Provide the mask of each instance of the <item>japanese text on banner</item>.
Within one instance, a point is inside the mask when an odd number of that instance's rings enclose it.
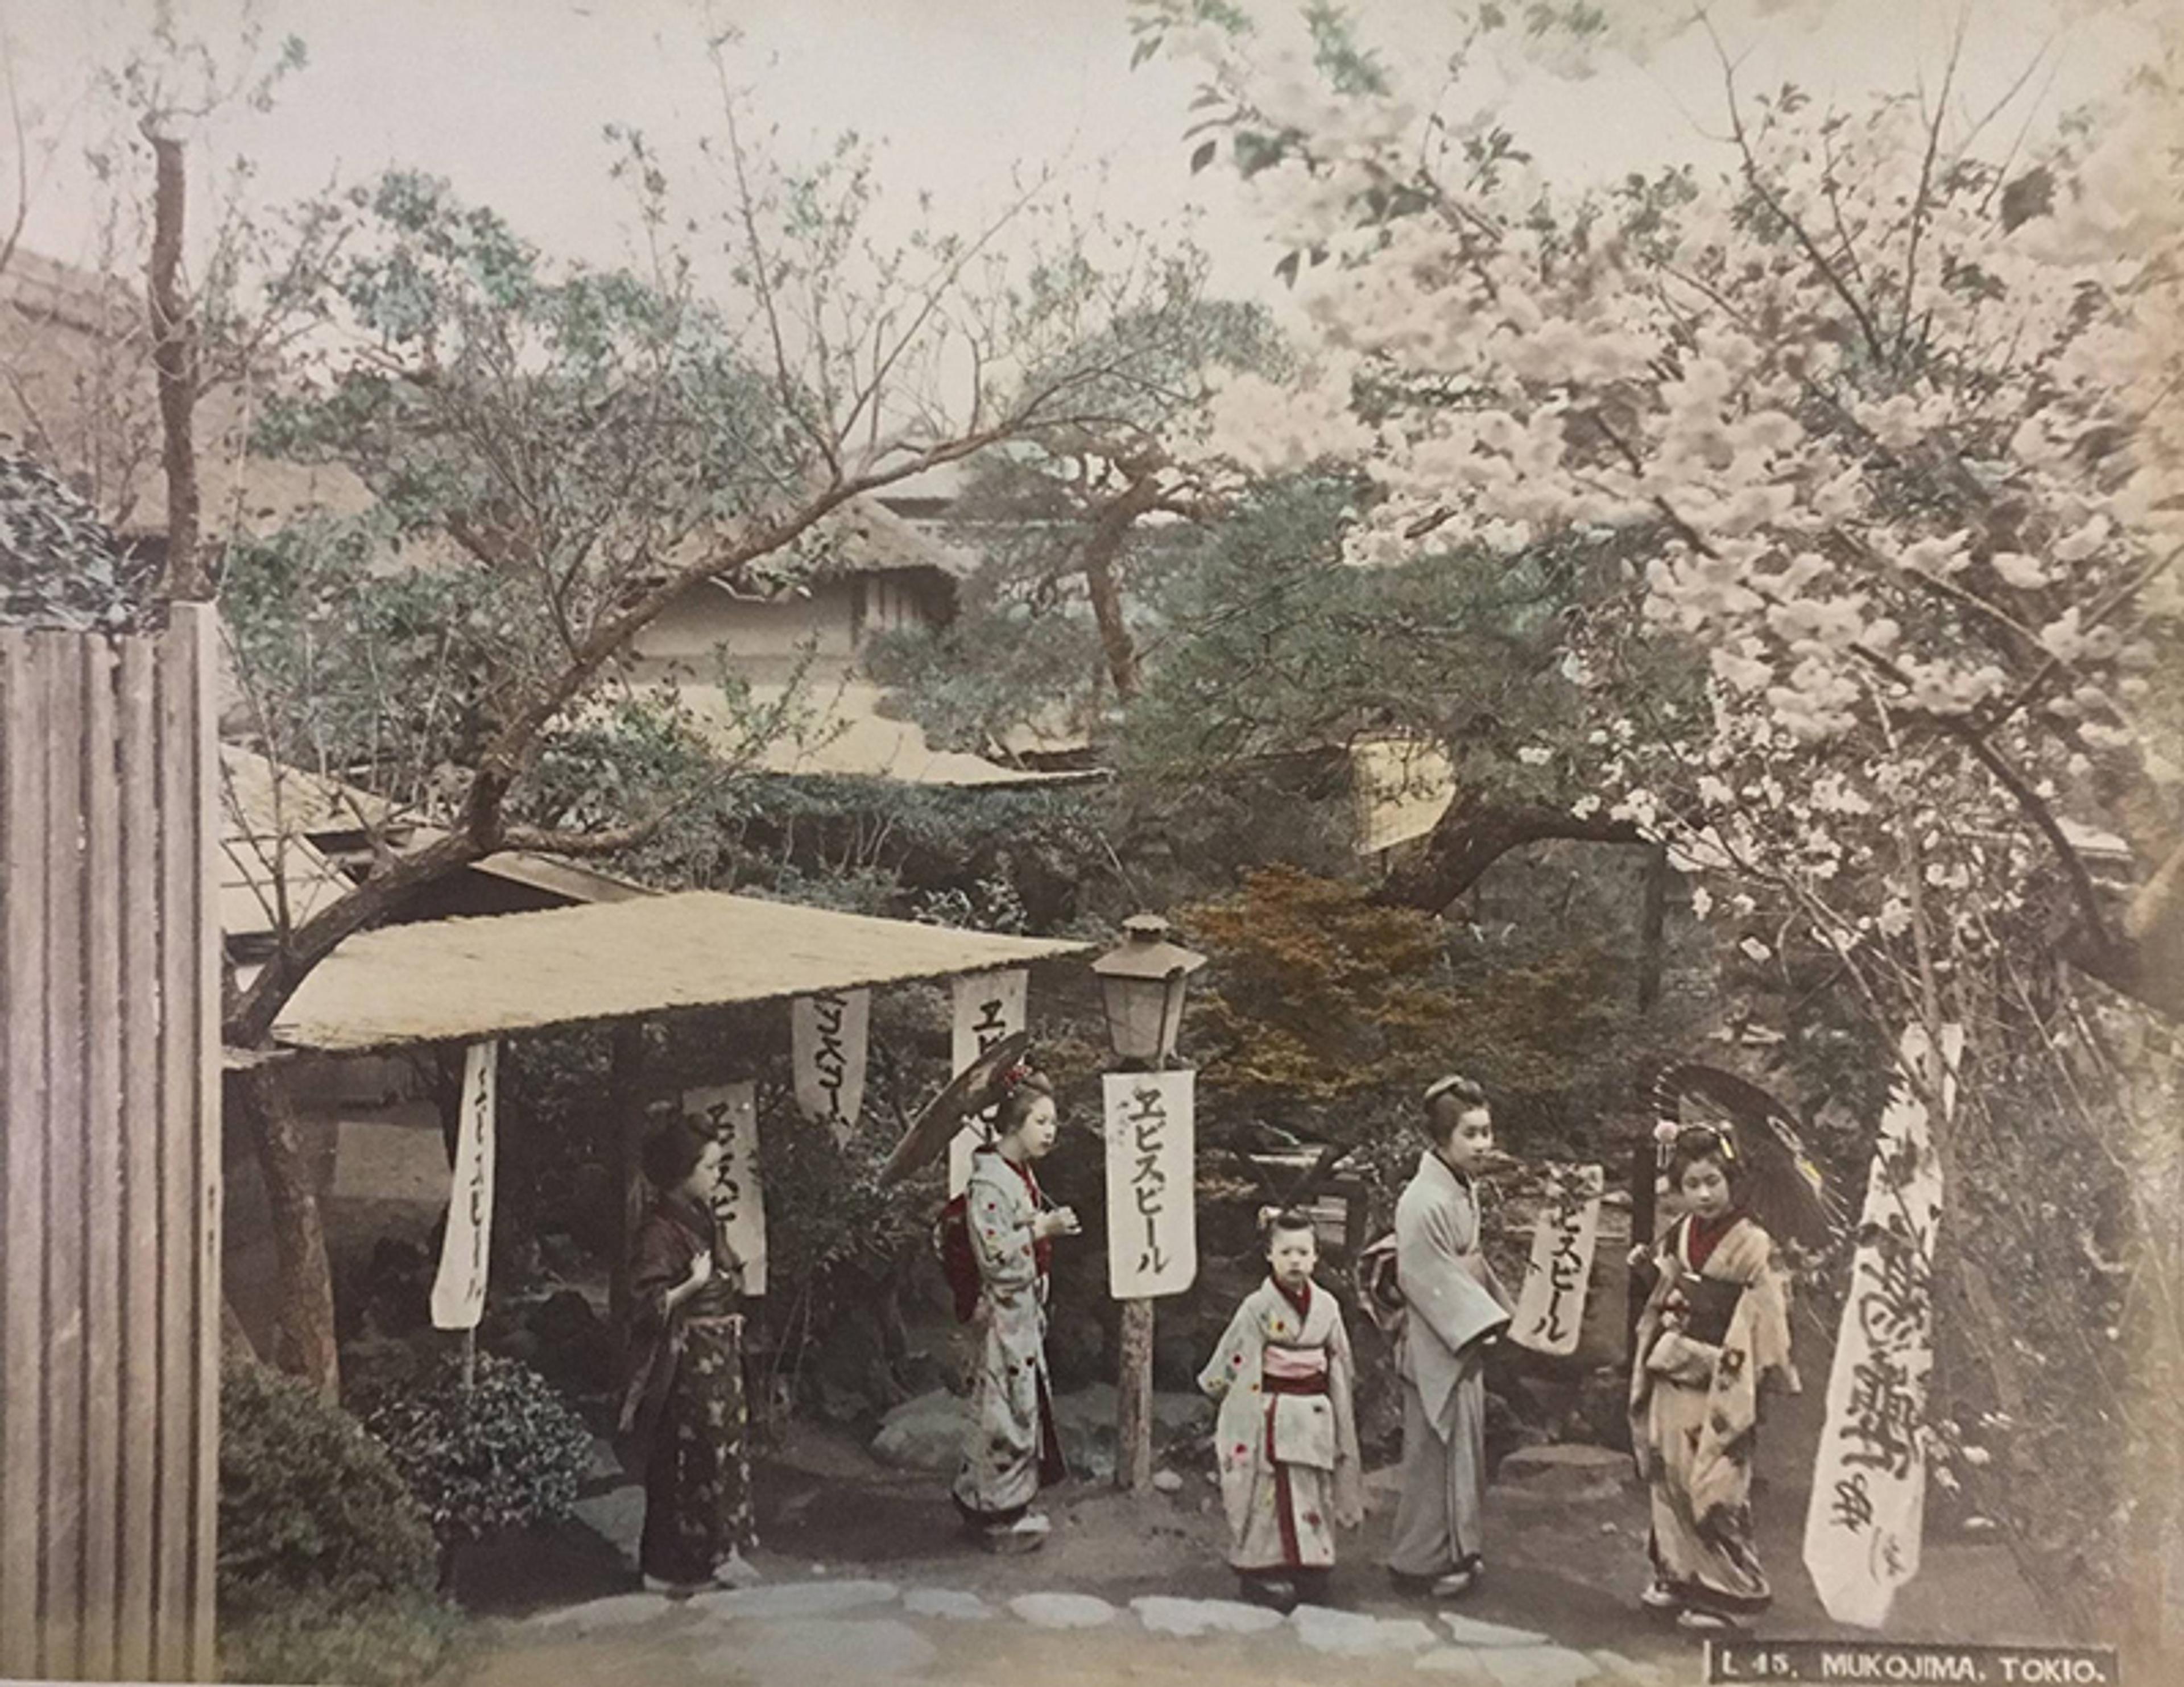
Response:
[[[1875,1629],[1886,1622],[1896,1593],[1919,1568],[1925,1485],[1925,1406],[1933,1356],[1932,1261],[1943,1188],[1927,1107],[1901,1078],[1883,1116],[1827,1392],[1827,1409],[1805,1529],[1803,1559],[1828,1613],[1837,1621]],[[1954,1100],[1953,1076],[1962,1050],[1961,1027],[1944,1027],[1942,1039],[1946,1076],[1939,1088],[1945,1122]],[[1900,1059],[1905,1070],[1926,1072],[1931,1048],[1922,1027],[1904,1033]]]
[[[1145,1074],[1108,1074],[1103,1081],[1110,1292],[1117,1300],[1144,1299],[1180,1293],[1192,1285],[1196,1271],[1194,1115],[1195,1072],[1185,1070]]]
[[[443,1329],[475,1329],[484,1309],[488,1274],[494,1190],[497,1041],[471,1044],[465,1050],[452,1194],[440,1261],[431,1295],[431,1315],[434,1327]]]
[[[1577,1350],[1596,1242],[1604,1181],[1603,1167],[1596,1165],[1548,1166],[1549,1187],[1535,1231],[1531,1253],[1511,1328],[1511,1339],[1519,1345],[1541,1353],[1566,1356]]]
[[[724,1144],[711,1202],[723,1241],[741,1265],[743,1292],[755,1297],[766,1294],[767,1278],[766,1223],[754,1084],[747,1081],[685,1091],[682,1099],[683,1114],[699,1130]]]
[[[995,1043],[1024,1028],[1027,1020],[1028,973],[1020,968],[1006,971],[958,977],[953,982],[951,1071],[960,1074]],[[950,1195],[961,1193],[967,1182],[972,1151],[988,1137],[993,1117],[990,1109],[958,1133],[950,1144]]]
[[[794,1094],[800,1111],[809,1121],[830,1126],[838,1142],[845,1144],[854,1133],[862,1104],[869,1037],[870,991],[823,991],[794,1000],[791,1008],[792,1050]]]

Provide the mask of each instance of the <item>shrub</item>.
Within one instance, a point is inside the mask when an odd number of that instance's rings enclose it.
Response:
[[[231,1682],[280,1683],[340,1682],[346,1687],[409,1687],[443,1670],[461,1627],[460,1613],[432,1595],[413,1590],[352,1601],[319,1589],[222,1627],[220,1638],[220,1679]]]
[[[474,1386],[466,1391],[458,1356],[445,1355],[413,1385],[366,1402],[365,1427],[383,1445],[430,1519],[432,1529],[444,1549],[502,1530],[560,1521],[571,1514],[592,1453],[592,1432],[538,1372],[517,1362],[482,1353],[476,1356]]]
[[[426,1516],[386,1450],[345,1411],[323,1401],[305,1385],[254,1361],[237,1360],[223,1369],[217,1593],[224,1620],[289,1606],[292,1601],[321,1590],[337,1601],[422,1594],[432,1587],[436,1559],[433,1534]]]

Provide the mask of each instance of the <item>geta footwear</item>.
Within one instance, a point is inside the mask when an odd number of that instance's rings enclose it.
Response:
[[[989,1526],[978,1533],[979,1544],[989,1552],[1008,1554],[1031,1552],[1043,1547],[1050,1531],[1050,1523],[1043,1514],[1028,1512],[1006,1525]]]
[[[689,1584],[674,1582],[649,1574],[643,1576],[643,1585],[645,1591],[676,1600],[687,1599],[716,1584],[711,1583]]]
[[[1276,1611],[1285,1615],[1295,1609],[1300,1602],[1297,1587],[1287,1579],[1253,1577],[1240,1578],[1240,1594],[1244,1602]]]
[[[744,1556],[739,1550],[734,1550],[715,1567],[713,1579],[717,1585],[732,1590],[757,1585],[764,1580],[763,1574]]]
[[[1674,1612],[1682,1607],[1682,1599],[1666,1583],[1657,1578],[1650,1582],[1639,1596],[1639,1605],[1651,1612]]]
[[[1455,1599],[1468,1593],[1477,1584],[1481,1572],[1476,1568],[1461,1568],[1433,1580],[1429,1591],[1435,1599]]]
[[[1719,1634],[1740,1631],[1742,1625],[1732,1618],[1719,1613],[1687,1607],[1680,1612],[1676,1619],[1678,1628],[1691,1632]]]

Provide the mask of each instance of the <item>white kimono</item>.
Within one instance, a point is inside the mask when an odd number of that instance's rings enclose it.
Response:
[[[1240,1571],[1256,1573],[1331,1566],[1334,1560],[1334,1528],[1355,1528],[1362,1517],[1362,1473],[1353,1409],[1354,1361],[1340,1310],[1331,1294],[1307,1283],[1303,1313],[1270,1278],[1242,1302],[1198,1382],[1204,1391],[1221,1402],[1216,1426],[1216,1450],[1230,1535],[1229,1562]]]
[[[970,1382],[971,1425],[952,1496],[966,1517],[985,1525],[1007,1523],[1030,1505],[1042,1483],[1059,1482],[1066,1473],[1053,1420],[1043,1341],[1045,1329],[1045,1244],[1034,1242],[1031,1226],[1045,1203],[1029,1169],[1016,1167],[989,1147],[975,1152],[966,1189],[967,1228],[983,1287],[973,1325],[979,1341]]]
[[[1482,1557],[1481,1521],[1485,1474],[1483,1339],[1508,1325],[1511,1302],[1483,1252],[1478,1205],[1471,1185],[1429,1149],[1396,1206],[1397,1276],[1407,1311],[1398,1366],[1404,1396],[1402,1484],[1389,1563],[1399,1575],[1424,1578],[1471,1567]]]

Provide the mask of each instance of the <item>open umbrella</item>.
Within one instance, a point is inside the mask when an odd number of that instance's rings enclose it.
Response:
[[[1742,1204],[1772,1236],[1816,1253],[1823,1251],[1847,1228],[1847,1214],[1840,1195],[1826,1187],[1818,1167],[1801,1142],[1793,1115],[1763,1088],[1734,1073],[1701,1063],[1687,1062],[1668,1066],[1655,1081],[1652,1093],[1659,1117],[1680,1121],[1684,1101],[1690,1098],[1724,1122],[1745,1171]]]
[[[992,1044],[937,1094],[919,1114],[879,1172],[878,1179],[883,1184],[894,1183],[922,1167],[944,1152],[961,1121],[997,1101],[997,1079],[1018,1062],[1030,1044],[1028,1032],[1017,1032]]]

